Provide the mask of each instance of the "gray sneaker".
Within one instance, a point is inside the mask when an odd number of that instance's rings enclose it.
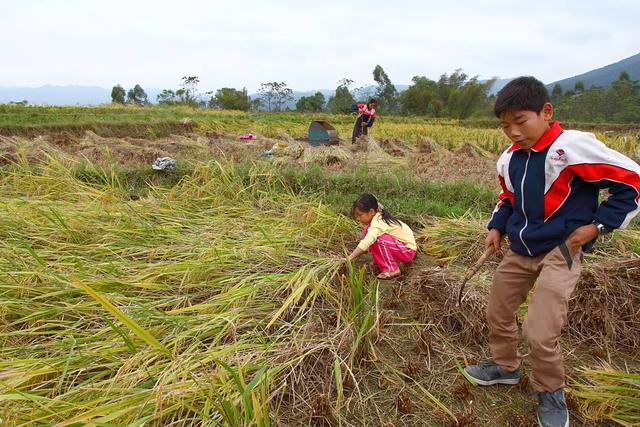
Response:
[[[497,384],[507,384],[511,385],[518,384],[520,379],[520,370],[518,369],[512,372],[508,372],[503,369],[497,364],[491,360],[490,361],[484,362],[478,365],[470,365],[464,368],[467,375],[471,377],[474,381],[480,385],[485,386]]]
[[[541,427],[569,427],[569,415],[566,403],[563,389],[559,389],[553,392],[539,392],[538,395],[539,403],[537,413],[538,425]]]

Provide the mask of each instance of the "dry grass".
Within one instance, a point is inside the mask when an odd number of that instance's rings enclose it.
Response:
[[[482,183],[498,189],[498,181],[494,157],[473,157],[463,153],[453,152],[445,150],[438,150],[433,152],[423,153],[417,153],[412,156],[410,165],[415,172],[421,176],[433,181],[455,181],[463,179],[468,179],[478,183]]]
[[[571,335],[576,339],[581,342],[602,347],[611,347],[637,355],[640,349],[640,257],[626,258],[628,259],[612,260],[591,263],[586,266],[577,285],[570,303],[569,320],[568,328]]]
[[[488,336],[488,331],[485,320],[485,315],[488,291],[487,286],[470,286],[467,290],[462,306],[457,307],[457,300],[458,290],[462,280],[462,276],[456,275],[447,269],[437,268],[424,268],[414,273],[408,280],[413,289],[407,291],[412,299],[410,304],[417,319],[444,334],[448,338],[468,346],[484,344]],[[432,341],[423,337],[421,346],[428,348],[426,341]]]

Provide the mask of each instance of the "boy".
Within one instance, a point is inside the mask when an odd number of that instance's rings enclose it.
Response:
[[[352,135],[352,145],[360,135],[368,135],[368,128],[372,127],[374,122],[377,115],[375,109],[377,107],[377,103],[376,99],[371,98],[367,104],[355,104],[358,110],[358,115],[354,127]]]
[[[492,360],[479,365],[467,366],[464,371],[480,385],[517,384],[520,378],[520,358],[517,352],[518,334],[516,318],[519,307],[531,289],[536,284],[523,325],[523,333],[529,346],[532,369],[531,384],[538,396],[537,418],[539,426],[569,426],[569,417],[564,395],[565,376],[559,339],[561,331],[567,320],[567,304],[581,273],[582,250],[589,250],[598,236],[626,226],[640,209],[640,167],[634,161],[607,147],[592,134],[562,129],[557,121],[552,121],[553,109],[546,87],[533,77],[521,77],[512,81],[499,92],[494,109],[503,130],[513,143],[499,158],[497,166],[502,192],[489,224],[485,245],[499,250],[504,234],[508,235],[511,246],[495,273],[487,309],[487,320],[490,332],[489,342]],[[609,189],[609,198],[599,205],[598,195],[601,188]]]

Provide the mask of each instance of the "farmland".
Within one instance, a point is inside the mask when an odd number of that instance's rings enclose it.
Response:
[[[0,106],[0,192],[3,201],[0,219],[0,417],[6,425],[426,425],[534,425],[533,406],[526,380],[514,388],[479,389],[466,381],[458,369],[466,363],[487,359],[486,297],[499,254],[469,284],[463,307],[455,308],[456,291],[467,267],[480,255],[485,222],[492,210],[496,193],[495,160],[507,142],[499,129],[472,123],[409,117],[382,117],[368,142],[314,148],[301,141],[313,116],[294,113],[247,113],[180,108]],[[572,425],[597,425],[606,421],[628,426],[640,422],[640,325],[640,228],[636,219],[629,228],[603,240],[586,258],[585,271],[574,295],[563,342],[568,366]],[[348,216],[352,200],[364,190],[374,192],[389,209],[417,230],[419,257],[398,281],[378,283],[366,262],[346,267],[341,259],[358,242],[359,228]],[[637,129],[594,130],[605,143],[639,161],[640,153]],[[322,115],[348,140],[354,118],[346,115]],[[152,171],[149,164],[162,155],[176,158],[178,167],[171,171]],[[236,135],[249,131],[258,138],[244,143]]]

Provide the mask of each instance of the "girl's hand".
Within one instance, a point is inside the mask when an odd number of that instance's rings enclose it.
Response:
[[[347,259],[350,263],[351,262],[355,259],[366,252],[363,250],[357,247],[356,247],[348,257]]]

